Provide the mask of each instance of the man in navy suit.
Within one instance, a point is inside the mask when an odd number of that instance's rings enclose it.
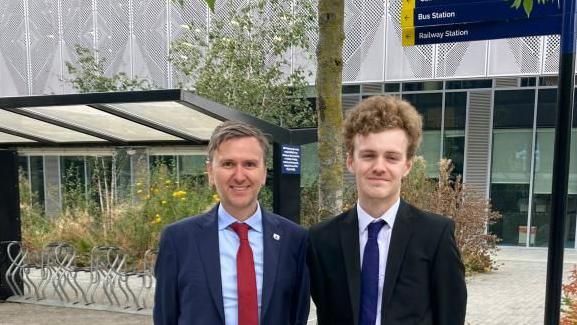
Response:
[[[215,129],[208,146],[207,170],[210,184],[215,186],[221,202],[207,213],[187,218],[166,227],[162,233],[155,273],[157,280],[153,318],[155,324],[221,325],[285,325],[306,324],[309,311],[309,280],[305,260],[308,238],[305,230],[287,219],[263,210],[257,200],[259,192],[266,179],[265,159],[269,146],[267,139],[258,129],[243,123],[235,122],[225,122]]]

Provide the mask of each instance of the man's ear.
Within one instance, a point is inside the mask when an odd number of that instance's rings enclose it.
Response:
[[[406,169],[404,173],[403,172],[403,177],[406,177],[410,172],[412,168],[413,164],[413,158],[409,158],[411,159],[407,159],[406,165],[405,167]]]
[[[206,164],[206,168],[208,176],[209,185],[212,186],[214,185],[213,174],[212,166],[212,162],[207,160]]]
[[[354,175],[353,163],[354,158],[352,153],[348,152],[346,155],[346,166],[349,172]]]

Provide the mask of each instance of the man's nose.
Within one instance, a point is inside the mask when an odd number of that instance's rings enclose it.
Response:
[[[378,157],[380,158],[375,159],[375,161],[372,169],[373,173],[381,174],[385,172],[386,168],[385,169],[385,164],[386,162],[384,158]]]
[[[237,165],[234,169],[233,176],[233,180],[238,181],[243,181],[245,178],[245,171],[242,165]]]

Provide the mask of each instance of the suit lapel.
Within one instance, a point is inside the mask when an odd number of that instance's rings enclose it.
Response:
[[[412,234],[412,230],[411,221],[413,217],[409,211],[409,207],[402,199],[401,201],[392,232],[391,237],[388,254],[382,302],[382,313],[384,312],[386,307],[390,301],[399,273],[408,243]]]
[[[281,250],[281,245],[286,239],[283,234],[279,224],[269,213],[262,211],[263,231],[263,249],[264,253],[263,260],[263,278],[261,304],[261,323],[264,318],[264,316],[270,303],[278,270],[278,261]]]
[[[354,324],[357,325],[359,317],[360,291],[360,251],[358,221],[356,206],[354,207],[346,213],[347,214],[340,225],[340,235],[341,245],[347,278],[347,282],[349,291],[351,306],[353,313]]]
[[[224,324],[224,312],[222,290],[222,284],[220,266],[219,241],[218,234],[218,218],[217,216],[218,204],[212,210],[205,214],[198,217],[200,226],[195,237],[197,238],[197,243],[207,279],[208,286],[214,303],[217,308],[223,324]]]

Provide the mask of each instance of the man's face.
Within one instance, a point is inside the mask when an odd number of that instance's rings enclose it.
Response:
[[[223,142],[219,146],[214,152],[212,160],[208,163],[207,167],[210,184],[215,186],[222,204],[226,211],[238,219],[243,220],[253,214],[256,209],[257,200],[260,189],[265,183],[266,179],[266,170],[263,151],[257,139],[253,137],[243,137],[228,140]]]
[[[400,196],[401,182],[403,177],[409,173],[412,165],[412,161],[407,159],[408,138],[405,132],[401,129],[395,128],[376,133],[371,133],[365,136],[361,135],[356,135],[354,139],[354,150],[352,154],[347,155],[347,167],[350,172],[355,175],[359,200],[362,206],[384,207],[389,208]]]

